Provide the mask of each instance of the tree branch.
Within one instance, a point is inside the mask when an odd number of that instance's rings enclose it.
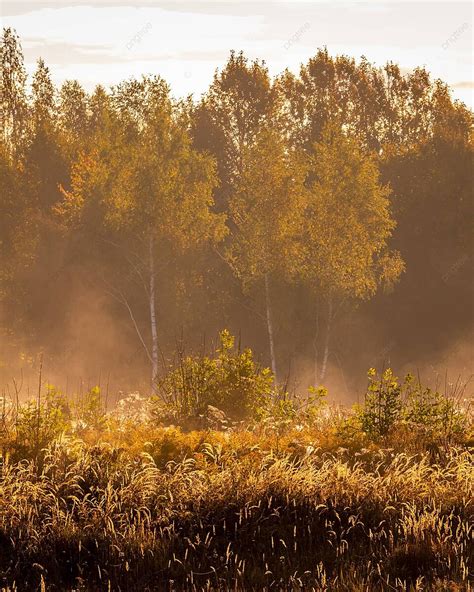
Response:
[[[133,311],[127,299],[123,293],[117,289],[112,286],[104,279],[104,283],[109,286],[109,290],[106,290],[106,293],[113,298],[127,309],[133,325],[146,354],[150,362],[152,362],[152,358],[148,348],[141,332],[136,321]]]

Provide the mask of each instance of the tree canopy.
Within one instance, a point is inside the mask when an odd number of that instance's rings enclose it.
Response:
[[[233,51],[200,99],[176,100],[160,75],[127,80],[108,90],[99,85],[89,94],[76,79],[55,87],[48,66],[41,58],[31,79],[26,77],[20,40],[11,28],[4,30],[0,52],[3,119],[0,152],[0,326],[9,337],[2,351],[17,365],[39,349],[67,361],[76,356],[100,373],[102,365],[137,382],[149,366],[155,383],[160,359],[182,338],[197,348],[203,338],[226,327],[242,336],[279,375],[306,376],[309,363],[311,382],[325,379],[330,364],[343,359],[347,375],[388,349],[403,363],[416,355],[419,343],[439,351],[461,337],[472,322],[472,284],[467,277],[472,243],[472,111],[452,97],[448,86],[419,67],[406,74],[394,62],[378,68],[367,60],[332,55],[323,47],[295,73],[286,71],[272,79],[265,63]],[[353,347],[357,341],[364,341],[364,354]]]

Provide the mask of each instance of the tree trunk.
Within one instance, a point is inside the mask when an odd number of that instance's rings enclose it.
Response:
[[[317,387],[319,380],[319,351],[318,344],[320,323],[319,322],[320,312],[319,301],[317,301],[316,310],[316,325],[314,338],[313,342],[314,354],[314,384],[313,386]]]
[[[158,373],[158,341],[156,315],[155,273],[154,254],[154,244],[153,237],[150,235],[149,242],[149,271],[150,275],[149,284],[149,298],[150,318],[152,342],[151,360],[152,368],[151,377],[152,385],[152,389],[155,390]]]
[[[269,281],[269,275],[267,272],[265,275],[265,289],[266,311],[267,328],[268,332],[270,352],[272,372],[273,372],[275,378],[275,382],[277,382],[277,373],[275,353],[274,337],[274,333],[272,317],[271,310],[270,298]]]
[[[329,297],[328,304],[328,314],[326,332],[323,357],[321,371],[320,379],[322,382],[325,378],[327,369],[327,364],[329,352],[330,335],[331,331],[332,317],[332,299],[333,298]]]

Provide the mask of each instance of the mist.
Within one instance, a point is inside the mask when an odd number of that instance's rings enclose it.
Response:
[[[21,41],[12,29],[5,29],[4,44],[17,58],[16,66],[8,66],[11,117],[4,120],[2,162],[0,313],[0,376],[2,384],[23,380],[23,396],[34,390],[41,364],[44,380],[72,396],[99,384],[110,402],[129,392],[152,393],[154,381],[171,367],[177,351],[211,356],[223,328],[234,334],[240,348],[251,348],[260,365],[273,369],[275,383],[295,393],[305,393],[310,386],[327,386],[332,402],[351,405],[363,396],[368,368],[393,368],[397,374],[420,373],[427,382],[468,380],[472,370],[473,287],[472,278],[472,172],[471,110],[451,97],[449,88],[422,68],[406,74],[394,66],[381,67],[319,49],[297,75],[270,76],[266,63],[232,52],[202,98],[177,103],[164,79],[154,75],[88,93],[75,81],[55,88],[47,65],[41,60],[28,84],[22,64]]]

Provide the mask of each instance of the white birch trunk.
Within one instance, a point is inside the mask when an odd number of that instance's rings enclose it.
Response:
[[[319,306],[319,302],[317,302],[316,313],[316,326],[314,339],[313,343],[314,353],[314,387],[318,386],[319,378],[319,350],[318,346],[319,334],[319,328],[320,326],[319,321],[320,313]]]
[[[328,358],[329,352],[329,347],[331,330],[332,318],[332,299],[333,298],[329,297],[328,304],[328,309],[327,328],[326,332],[323,357],[321,371],[320,380],[323,381],[326,375]]]
[[[275,382],[277,382],[277,373],[275,352],[274,335],[273,323],[272,319],[270,299],[269,278],[268,272],[265,276],[265,290],[266,312],[267,328],[268,332],[270,352],[272,372],[273,372],[275,378]]]
[[[155,275],[154,252],[154,244],[153,237],[150,235],[149,242],[149,271],[150,275],[149,282],[149,300],[150,318],[152,342],[151,359],[152,369],[151,373],[152,389],[155,390],[158,373],[158,341],[156,315],[156,306]]]

